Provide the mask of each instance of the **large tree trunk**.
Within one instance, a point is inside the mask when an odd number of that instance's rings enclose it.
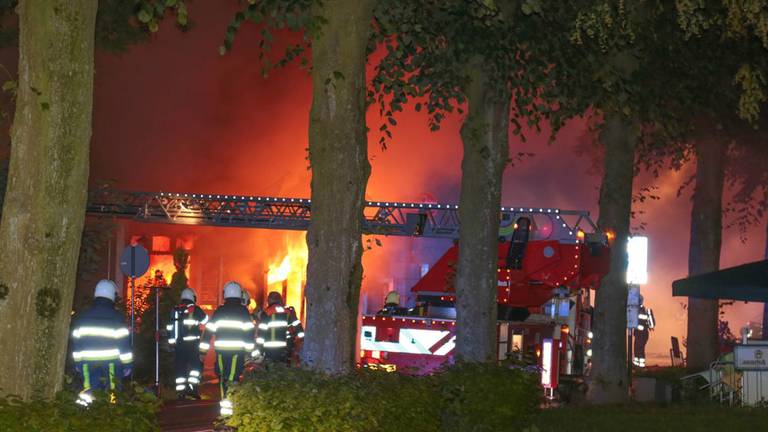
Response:
[[[605,158],[604,173],[600,190],[598,227],[605,232],[612,233],[613,239],[610,251],[610,272],[602,280],[596,295],[593,319],[593,331],[595,336],[592,348],[593,352],[593,365],[588,397],[593,403],[614,403],[626,400],[628,395],[626,344],[626,309],[628,289],[626,281],[627,259],[626,245],[629,234],[636,143],[638,135],[638,129],[636,125],[619,114],[611,113],[606,115],[605,123],[600,138],[605,148]]]
[[[19,80],[14,121],[8,186],[0,229],[0,290],[7,293],[0,302],[0,386],[2,393],[19,395],[24,398],[52,396],[62,385],[72,300],[75,287],[77,263],[84,218],[87,189],[89,144],[91,136],[94,34],[97,0],[24,0],[18,6],[20,34]]]
[[[461,129],[464,154],[462,164],[462,178],[459,214],[460,224],[459,257],[456,284],[457,333],[456,356],[458,360],[473,362],[487,362],[495,359],[498,276],[497,272],[498,252],[498,238],[502,177],[508,158],[508,139],[510,94],[504,89],[498,89],[479,63],[474,65],[470,74],[472,80],[466,92],[468,103],[468,112]]]
[[[718,270],[721,250],[722,216],[722,200],[724,181],[726,144],[723,138],[713,134],[698,140],[696,148],[696,180],[691,217],[691,231],[689,247],[689,275],[692,276]],[[688,298],[687,345],[687,368],[698,371],[708,368],[710,363],[718,357],[718,313],[719,309],[717,300]]]
[[[329,373],[341,373],[352,369],[354,362],[359,295],[362,276],[362,228],[364,196],[370,170],[367,154],[366,115],[366,49],[373,11],[374,0],[328,0],[317,13],[328,20],[312,43],[312,64],[313,98],[310,116],[309,148],[312,173],[311,190],[312,217],[307,236],[308,251],[307,288],[307,331],[302,353],[303,363],[309,368]]]

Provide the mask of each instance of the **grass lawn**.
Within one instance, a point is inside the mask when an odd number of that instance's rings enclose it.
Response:
[[[664,406],[641,404],[621,406],[595,406],[573,407],[545,410],[536,415],[534,423],[539,432],[594,432],[654,432],[677,431],[689,432],[708,431],[737,432],[768,431],[768,408],[724,408],[719,406],[685,405]]]

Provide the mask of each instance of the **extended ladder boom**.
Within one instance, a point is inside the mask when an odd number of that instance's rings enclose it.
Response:
[[[90,197],[86,212],[91,216],[102,216],[133,219],[142,222],[290,230],[307,230],[311,216],[311,199],[229,195],[101,191]],[[458,205],[449,204],[366,201],[364,212],[363,230],[365,234],[459,239]],[[535,207],[502,207],[500,236],[509,237],[512,227],[519,217],[527,217],[542,226],[546,223],[548,228],[539,230],[537,235],[542,238],[570,242],[576,242],[579,229],[589,235],[597,233],[597,229],[587,212]]]

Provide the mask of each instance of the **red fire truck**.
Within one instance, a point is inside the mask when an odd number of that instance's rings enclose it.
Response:
[[[564,223],[559,210],[532,210],[516,214],[515,219],[502,225],[498,250],[498,298],[497,347],[499,361],[514,356],[534,362],[542,369],[542,384],[549,394],[557,387],[559,374],[580,375],[589,367],[591,354],[591,290],[596,289],[609,267],[608,235],[599,231],[584,212],[590,233],[580,229],[581,218],[573,227]],[[460,245],[454,244],[411,289],[411,297],[416,300],[413,307],[386,307],[376,314],[363,316],[360,336],[361,366],[421,374],[428,373],[452,361],[456,340],[455,331],[456,321],[455,296],[453,284]]]

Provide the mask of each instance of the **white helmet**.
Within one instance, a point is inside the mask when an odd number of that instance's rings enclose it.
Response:
[[[182,291],[180,296],[181,300],[188,300],[192,302],[196,302],[196,293],[190,288],[186,288]]]
[[[230,281],[225,284],[223,289],[224,293],[224,299],[233,298],[241,299],[241,295],[242,289],[239,283],[234,281]]]
[[[116,284],[112,280],[102,279],[97,283],[94,294],[95,298],[101,297],[102,298],[106,298],[114,302],[116,300],[117,288]]]

